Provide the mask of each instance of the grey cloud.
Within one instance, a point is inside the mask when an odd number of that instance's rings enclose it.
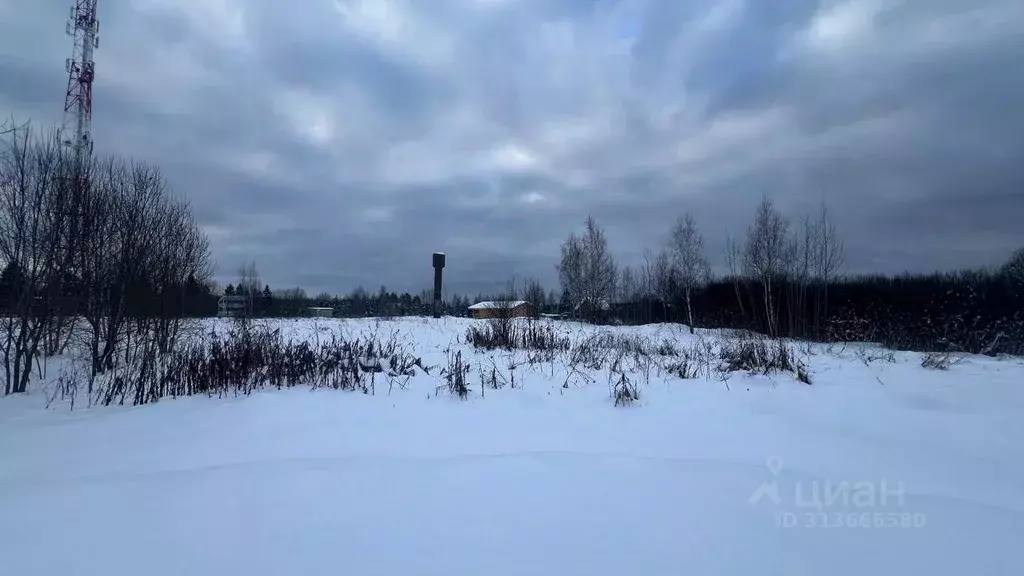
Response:
[[[639,264],[644,248],[660,243],[674,218],[687,210],[696,216],[717,259],[727,232],[741,235],[760,195],[768,194],[794,218],[826,201],[846,237],[848,270],[889,272],[995,264],[1024,242],[1024,170],[1017,167],[1024,152],[1024,80],[1014,72],[1024,51],[1024,37],[1006,32],[995,16],[1024,18],[1024,9],[1012,0],[889,2],[844,44],[810,46],[807,31],[824,4],[810,0],[693,2],[605,0],[521,1],[489,6],[470,0],[442,0],[425,7],[410,0],[337,0],[352,11],[347,21],[329,0],[202,3],[190,1],[139,9],[128,3],[102,3],[94,127],[98,153],[117,152],[158,162],[210,232],[222,282],[231,281],[239,261],[253,258],[271,286],[304,286],[309,292],[349,290],[357,285],[416,291],[430,284],[429,252],[449,252],[448,288],[472,293],[502,288],[509,277],[538,276],[553,288],[559,242],[591,213],[603,224],[623,262]],[[64,87],[63,60],[70,52],[60,2],[21,2],[0,29],[0,104],[43,122],[59,121]],[[244,42],[217,35],[221,5],[241,7]],[[514,144],[527,158],[519,168],[494,151]],[[630,49],[614,53],[612,45],[633,29],[640,33]]]
[[[59,82],[59,76],[52,74],[41,73],[36,67],[17,59],[12,58],[8,55],[0,56],[0,78],[4,78],[10,85],[5,84],[5,89],[0,95],[0,100],[15,110],[36,109],[42,101],[55,99],[53,95],[56,88],[59,98],[63,87]],[[62,111],[62,100],[56,107],[56,112]],[[15,84],[17,89],[6,88]]]

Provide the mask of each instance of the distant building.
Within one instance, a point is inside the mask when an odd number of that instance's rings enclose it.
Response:
[[[309,307],[308,310],[310,316],[317,317],[333,317],[334,309],[329,307]]]
[[[469,307],[469,310],[473,318],[484,319],[506,316],[511,317],[531,317],[535,315],[536,311],[535,307],[527,301],[488,301],[480,302]]]
[[[249,309],[249,300],[247,295],[225,295],[220,297],[218,304],[218,317],[245,317]]]

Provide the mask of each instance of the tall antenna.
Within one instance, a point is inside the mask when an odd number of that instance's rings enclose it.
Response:
[[[76,166],[80,167],[83,160],[91,154],[93,144],[91,134],[92,90],[94,75],[94,65],[93,54],[98,45],[98,37],[99,23],[97,17],[97,0],[74,0],[66,27],[66,33],[74,38],[72,57],[66,60],[68,80],[61,136],[63,143],[74,150]]]

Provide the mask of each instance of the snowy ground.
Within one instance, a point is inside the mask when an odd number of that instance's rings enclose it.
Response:
[[[520,367],[517,389],[488,390],[481,399],[477,377],[468,402],[437,394],[434,376],[417,376],[405,390],[377,388],[376,395],[305,389],[265,392],[246,398],[186,398],[135,408],[43,409],[45,392],[0,399],[0,574],[63,576],[430,574],[731,575],[1024,574],[1024,364],[1020,360],[971,357],[945,371],[924,370],[916,353],[865,363],[866,354],[850,347],[811,355],[812,387],[785,376],[685,380],[654,377],[635,407],[615,408],[603,382],[565,388],[549,367]],[[329,330],[399,330],[428,364],[442,364],[446,349],[471,321],[410,319],[382,323],[346,321],[282,322],[297,338]],[[615,328],[685,342],[691,337],[677,327]],[[488,356],[461,347],[475,368]],[[495,365],[508,361],[495,351]]]

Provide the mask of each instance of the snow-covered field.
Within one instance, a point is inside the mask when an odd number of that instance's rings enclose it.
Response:
[[[404,319],[393,321],[281,321],[281,327],[295,337],[324,337],[327,331],[397,331],[429,365],[447,364],[446,348],[459,348],[472,368],[468,401],[437,393],[438,373],[419,374],[390,393],[382,378],[373,395],[306,388],[261,392],[249,397],[168,399],[147,407],[69,408],[65,402],[44,409],[47,392],[39,385],[28,396],[0,398],[0,574],[60,576],[303,575],[733,575],[1024,574],[1024,365],[1019,359],[970,357],[944,371],[923,369],[919,354],[865,352],[863,347],[816,348],[808,360],[814,385],[803,384],[786,375],[680,379],[655,372],[634,407],[614,407],[604,373],[563,386],[567,376],[557,363],[518,366],[515,388],[480,391],[479,369],[509,366],[509,352],[478,352],[456,342],[473,320]],[[577,338],[600,329],[693,345],[693,338],[682,327],[594,328],[561,324]]]

